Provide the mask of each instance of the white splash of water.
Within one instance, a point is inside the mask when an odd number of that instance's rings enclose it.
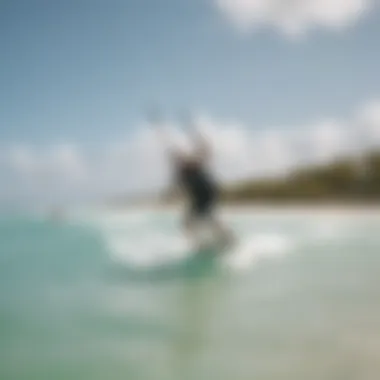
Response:
[[[247,270],[260,260],[265,259],[273,259],[282,257],[294,249],[294,244],[289,237],[278,234],[273,234],[271,235],[267,234],[259,235],[253,236],[247,239],[244,239],[228,252],[223,263],[228,267],[235,270]]]
[[[97,215],[96,218],[91,218],[90,224],[98,229],[112,260],[122,264],[145,268],[168,264],[188,258],[195,254],[192,244],[182,235],[180,230],[176,228],[172,216],[165,215],[161,223],[158,214],[144,212],[139,214],[134,212],[125,214],[113,214]],[[289,253],[294,247],[295,242],[293,236],[282,233],[264,233],[257,231],[253,234],[245,229],[245,233],[235,231],[237,235],[237,243],[231,248],[220,252],[220,258],[216,261],[227,269],[238,270],[247,270],[263,259],[276,259]]]

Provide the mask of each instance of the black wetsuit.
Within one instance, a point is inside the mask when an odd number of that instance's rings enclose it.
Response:
[[[204,217],[210,215],[219,193],[217,184],[215,182],[205,170],[201,164],[192,163],[183,164],[178,165],[177,172],[177,178],[179,185],[183,188],[190,200],[190,215],[196,217]]]

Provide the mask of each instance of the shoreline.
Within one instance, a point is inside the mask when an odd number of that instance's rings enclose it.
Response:
[[[380,214],[380,202],[293,202],[251,202],[229,203],[220,203],[218,209],[222,212],[240,212],[238,213],[264,212],[299,213],[297,212],[306,213],[312,212],[316,214],[321,213],[341,213]],[[175,212],[183,209],[182,204],[166,204],[148,203],[133,204],[118,206],[107,206],[100,207],[112,212],[144,211],[164,211]]]

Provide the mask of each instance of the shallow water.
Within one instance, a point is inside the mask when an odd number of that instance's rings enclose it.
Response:
[[[170,212],[133,211],[125,214],[84,212],[74,214],[64,223],[54,223],[32,216],[0,218],[0,379],[254,379],[349,379],[378,380],[380,370],[380,215],[361,213],[305,212],[260,211],[254,209],[250,212],[228,212],[224,217],[237,233],[240,243],[224,256],[193,255],[178,231],[176,215]]]

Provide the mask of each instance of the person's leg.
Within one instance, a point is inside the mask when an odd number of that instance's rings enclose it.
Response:
[[[229,228],[221,221],[216,217],[214,215],[210,215],[208,219],[210,227],[213,233],[217,238],[218,240],[223,242],[223,244],[227,244],[228,245],[233,243],[234,239],[234,234],[233,234],[231,229]]]
[[[188,238],[191,240],[193,240],[195,236],[196,231],[195,227],[194,218],[192,214],[188,212],[187,213],[184,218],[183,223],[183,229],[186,236]]]
[[[211,197],[205,201],[200,209],[200,212],[204,219],[207,223],[210,229],[212,234],[216,237],[217,240],[222,242],[222,244],[226,244],[228,245],[232,243],[234,239],[234,236],[232,232],[215,214],[215,210],[217,202],[217,197]]]
[[[198,240],[198,236],[199,230],[198,229],[199,225],[198,224],[197,215],[193,207],[190,207],[188,211],[187,211],[183,220],[183,224],[182,225],[184,233],[191,245],[196,245],[199,239]]]

